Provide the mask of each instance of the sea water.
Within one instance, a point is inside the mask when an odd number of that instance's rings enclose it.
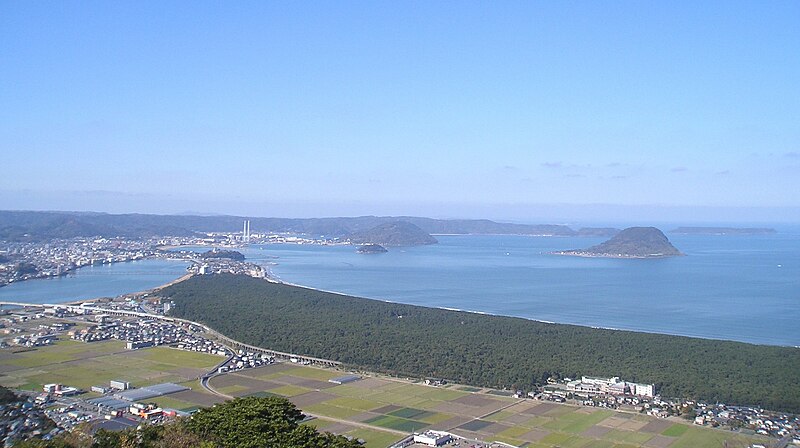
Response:
[[[382,254],[356,254],[354,246],[331,246],[275,244],[248,247],[244,252],[251,261],[274,264],[271,269],[283,281],[364,297],[425,306],[457,309],[561,323],[740,341],[762,344],[800,346],[800,233],[781,233],[766,235],[728,236],[669,234],[670,241],[688,256],[657,259],[625,259],[585,258],[550,255],[551,251],[583,248],[602,242],[604,238],[580,238],[513,236],[437,236],[439,245],[392,249]]]
[[[0,301],[28,303],[62,303],[104,297],[114,297],[123,294],[147,290],[168,283],[186,273],[187,262],[181,261],[154,259],[83,267],[61,277],[28,280],[11,284],[0,288]]]

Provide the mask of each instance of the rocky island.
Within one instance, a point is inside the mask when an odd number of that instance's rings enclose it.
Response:
[[[389,251],[382,246],[378,244],[364,244],[355,251],[360,254],[370,254],[385,253]]]
[[[560,255],[591,257],[622,258],[658,258],[684,255],[670,243],[667,237],[658,229],[654,227],[632,227],[623,230],[607,241],[598,245],[585,249],[552,252],[553,254]]]
[[[438,240],[417,226],[409,222],[403,221],[395,221],[378,225],[367,230],[350,234],[348,239],[354,244],[376,244],[384,246],[413,246],[434,244],[438,243]]]

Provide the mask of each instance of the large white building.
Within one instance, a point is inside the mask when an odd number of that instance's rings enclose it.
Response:
[[[620,395],[627,394],[650,397],[655,396],[655,386],[652,384],[634,383],[622,381],[619,377],[605,378],[583,376],[580,380],[571,381],[567,385],[567,390],[580,393],[599,394],[599,393]]]
[[[414,443],[418,443],[433,447],[439,446],[444,444],[451,440],[452,436],[448,433],[439,431],[430,430],[423,433],[414,435]]]

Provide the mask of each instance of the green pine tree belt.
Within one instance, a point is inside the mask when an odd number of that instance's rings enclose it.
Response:
[[[480,386],[528,389],[552,376],[573,378],[582,375],[619,376],[629,381],[655,383],[662,396],[759,406],[773,410],[800,412],[800,348],[765,346],[735,342],[544,323],[518,318],[485,315],[390,303],[329,293],[241,276],[218,275],[195,277],[164,290],[175,302],[174,315],[204,323],[239,341],[275,350],[335,360],[364,369],[399,375],[445,378],[456,382]]]

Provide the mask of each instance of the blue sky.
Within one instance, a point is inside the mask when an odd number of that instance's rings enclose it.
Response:
[[[763,209],[782,220],[800,219],[800,2],[525,2],[1,2],[0,7],[0,144],[3,166],[0,182],[0,208],[172,213],[190,211],[277,216],[396,214],[527,219],[580,213],[582,204],[609,204],[605,210],[707,210],[741,210],[738,219],[758,221]]]

